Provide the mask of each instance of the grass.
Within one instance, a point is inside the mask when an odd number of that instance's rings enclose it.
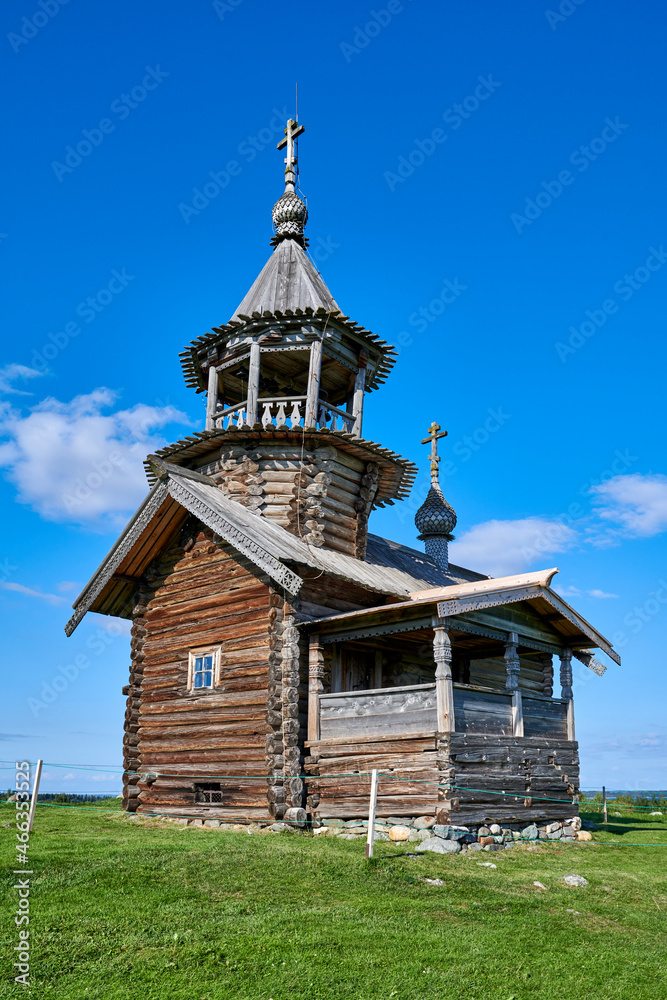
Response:
[[[82,810],[39,806],[29,850],[33,875],[31,892],[32,994],[44,998],[141,998],[145,1000],[271,1000],[435,1000],[442,997],[488,1000],[538,1000],[560,996],[598,1000],[666,997],[667,818],[614,819],[591,843],[566,845],[548,841],[533,851],[524,846],[492,854],[407,856],[413,847],[377,843],[374,863],[365,863],[363,842],[285,834],[261,835],[177,827],[109,812],[109,802]],[[14,875],[7,873],[4,886],[3,964],[0,996],[17,996],[22,988],[12,982],[11,952],[16,940]],[[14,866],[14,830],[6,829],[0,845],[6,872]],[[558,878],[573,872],[589,880],[588,888],[567,888]],[[0,824],[14,820],[11,804],[0,805]],[[427,885],[419,876],[444,879],[443,887]],[[477,861],[492,861],[498,869],[480,867]],[[535,879],[548,886],[545,892],[533,886]],[[666,846],[633,847],[636,843]]]

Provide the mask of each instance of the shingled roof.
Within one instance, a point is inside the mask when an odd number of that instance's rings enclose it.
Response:
[[[261,314],[302,310],[323,308],[328,312],[341,312],[339,307],[324,281],[299,244],[290,238],[279,243],[231,318],[235,320],[250,316],[256,312]]]

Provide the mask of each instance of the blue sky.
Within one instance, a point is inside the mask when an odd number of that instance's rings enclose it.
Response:
[[[301,187],[309,202],[311,251],[343,311],[400,348],[398,364],[383,390],[367,398],[364,433],[421,465],[414,499],[373,514],[371,530],[417,546],[413,518],[427,484],[426,450],[418,443],[434,418],[450,432],[442,448],[443,488],[460,519],[451,558],[495,574],[559,565],[558,585],[574,606],[616,642],[624,661],[600,679],[581,667],[574,689],[583,781],[587,787],[666,788],[664,633],[667,620],[667,472],[664,447],[665,293],[667,286],[664,12],[657,4],[618,0],[500,5],[487,0],[445,5],[416,0],[281,5],[262,0],[224,2],[4,0],[0,14],[0,70],[7,99],[0,110],[6,143],[0,237],[4,349],[0,451],[5,528],[0,563],[7,705],[2,724],[2,757],[119,769],[128,657],[127,625],[91,614],[69,641],[62,630],[72,601],[146,490],[141,461],[147,451],[203,426],[204,400],[184,387],[177,354],[188,341],[229,317],[269,255],[270,207],[282,190],[277,121],[294,113],[294,83],[299,81]],[[44,788],[99,791],[119,788],[116,775],[48,766]]]

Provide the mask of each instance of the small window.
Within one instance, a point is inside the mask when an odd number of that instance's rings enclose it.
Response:
[[[195,798],[195,803],[201,805],[215,805],[222,804],[223,798],[223,794],[219,783],[214,784],[194,784]]]
[[[211,689],[216,685],[219,654],[219,650],[210,650],[203,652],[195,652],[190,654],[190,671],[189,686],[191,690],[202,690]]]

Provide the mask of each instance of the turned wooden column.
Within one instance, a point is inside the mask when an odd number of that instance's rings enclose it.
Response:
[[[258,422],[258,402],[260,367],[260,345],[256,342],[252,342],[250,348],[247,407],[246,423],[252,427]]]
[[[208,371],[208,385],[207,396],[206,419],[206,430],[215,430],[215,415],[218,405],[218,373],[215,364],[210,364]]]
[[[560,670],[561,698],[567,702],[567,739],[574,741],[575,737],[573,696],[572,682],[573,684],[572,663],[572,650],[566,647],[562,651],[560,655]]]
[[[455,728],[455,719],[452,674],[451,670],[452,650],[450,637],[444,619],[434,618],[433,623],[434,631],[433,648],[436,667],[435,678],[436,686],[437,730],[440,733],[454,732]]]
[[[506,669],[506,689],[512,698],[512,715],[513,737],[524,737],[524,725],[523,720],[522,697],[519,684],[520,661],[517,648],[518,644],[518,636],[516,632],[510,632],[506,641],[504,654]]]
[[[308,700],[308,723],[307,732],[309,741],[320,740],[320,723],[319,696],[323,691],[324,661],[323,647],[318,634],[311,634],[309,642],[309,677]]]
[[[314,340],[311,344],[305,415],[304,428],[313,428],[317,427],[322,356],[322,340]]]
[[[364,398],[366,378],[367,358],[364,354],[359,357],[359,367],[356,374],[353,397],[352,411],[354,418],[354,423],[352,431],[357,436],[361,437]]]

